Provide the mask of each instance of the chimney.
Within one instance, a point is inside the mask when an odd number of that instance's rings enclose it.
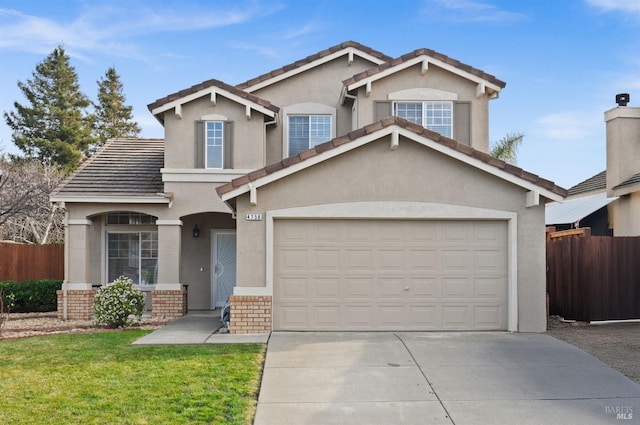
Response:
[[[608,196],[618,196],[623,194],[618,190],[614,193],[613,188],[636,174],[640,173],[640,108],[627,106],[630,100],[629,94],[623,93],[615,96],[618,106],[605,112],[606,132],[607,172],[606,179]]]

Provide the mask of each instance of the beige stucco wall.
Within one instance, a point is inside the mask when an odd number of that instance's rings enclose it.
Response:
[[[247,213],[265,213],[272,210],[333,203],[374,201],[379,202],[408,201],[458,205],[517,213],[517,276],[520,331],[544,331],[546,326],[545,303],[545,260],[544,205],[526,209],[525,202],[526,190],[402,138],[396,152],[389,149],[390,138],[386,137],[363,147],[355,149],[329,161],[309,168],[258,189],[258,206],[250,206],[246,194],[238,198],[238,266],[237,287],[264,287],[266,282],[266,221],[247,221],[241,218]]]
[[[267,163],[272,163],[283,159],[283,138],[284,126],[288,118],[281,112],[289,106],[309,102],[318,103],[336,108],[336,136],[344,135],[352,130],[351,111],[351,105],[340,105],[340,96],[343,85],[342,81],[376,65],[355,55],[354,60],[349,66],[348,56],[345,55],[303,73],[291,77],[256,91],[252,93],[267,100],[281,108],[280,125],[267,129]]]
[[[195,122],[208,115],[214,114],[226,117],[228,121],[233,121],[233,167],[237,169],[255,169],[264,166],[265,155],[264,128],[264,114],[251,110],[251,119],[247,119],[245,106],[218,95],[215,106],[210,103],[210,96],[205,96],[201,98],[187,103],[182,106],[182,118],[178,118],[172,109],[164,114],[165,124],[165,168],[176,169],[195,168]]]
[[[476,97],[476,84],[473,82],[432,65],[424,75],[421,72],[421,64],[415,65],[372,83],[370,96],[366,96],[364,85],[357,90],[358,104],[358,127],[362,127],[374,121],[374,101],[389,101],[389,93],[415,88],[430,88],[453,93],[458,95],[457,101],[471,102],[471,146],[484,152],[488,152],[489,143],[488,116],[489,101],[487,96]]]
[[[610,224],[613,228],[614,232],[614,236],[640,236],[640,192],[635,192],[621,197],[609,205]]]

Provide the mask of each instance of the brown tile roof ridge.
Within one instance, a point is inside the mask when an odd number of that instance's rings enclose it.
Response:
[[[424,55],[434,58],[460,69],[485,80],[502,88],[506,87],[506,82],[498,79],[494,76],[457,60],[435,51],[431,49],[424,48],[420,48],[391,60],[386,63],[376,66],[357,74],[350,78],[342,82],[345,87],[383,71],[389,68],[394,67],[417,57]]]
[[[150,112],[157,108],[162,106],[168,103],[198,92],[211,87],[216,87],[222,89],[268,109],[276,113],[281,109],[270,102],[236,87],[228,84],[216,79],[210,79],[180,91],[176,92],[157,100],[151,104],[147,105]]]
[[[266,73],[235,86],[239,89],[245,89],[302,66],[305,65],[341,50],[351,47],[357,49],[386,62],[391,61],[393,58],[360,43],[353,41],[346,41],[318,52],[305,58]]]
[[[62,195],[66,196],[73,195],[85,196],[100,195],[112,196],[141,195],[145,196],[152,195],[162,191],[163,185],[160,169],[164,166],[164,139],[150,138],[116,138],[108,141],[93,155],[87,159],[52,192],[51,196]]]
[[[232,180],[231,182],[215,188],[219,196],[258,179],[281,170],[325,152],[351,142],[364,136],[383,129],[392,125],[396,125],[459,152],[520,178],[533,183],[563,197],[567,196],[567,190],[550,181],[493,157],[485,153],[429,130],[417,124],[411,123],[405,118],[395,117],[388,117],[346,134],[289,157],[248,174]]]

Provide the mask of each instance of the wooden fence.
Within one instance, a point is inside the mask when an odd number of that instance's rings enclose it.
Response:
[[[630,319],[640,319],[640,237],[616,237],[596,236],[574,237],[547,240],[547,290],[549,294],[549,313],[573,320],[586,321]]]
[[[59,244],[53,245],[36,245],[5,243],[0,243],[0,281],[7,280],[12,280],[20,282],[27,280],[38,279],[64,279],[64,245]]]

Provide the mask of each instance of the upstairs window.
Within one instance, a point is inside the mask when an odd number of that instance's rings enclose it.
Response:
[[[290,115],[288,118],[288,156],[295,155],[300,152],[313,147],[324,142],[331,140],[332,136],[332,115]]]
[[[223,169],[224,147],[224,138],[223,134],[224,123],[221,121],[207,121],[205,124],[205,144],[206,168],[213,169]]]
[[[404,118],[411,122],[418,124],[428,129],[439,133],[446,137],[453,137],[453,102],[445,101],[427,101],[423,102],[394,102],[394,115]]]
[[[222,119],[196,121],[195,134],[195,168],[218,169],[229,169],[233,168],[233,122],[224,120],[226,118],[221,116]]]

